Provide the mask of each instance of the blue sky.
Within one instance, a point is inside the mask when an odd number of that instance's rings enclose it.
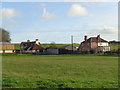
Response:
[[[85,3],[80,2],[76,3],[72,2],[5,2],[3,3],[2,4],[2,8],[0,9],[2,13],[2,17],[1,15],[0,17],[2,21],[2,27],[6,29],[10,32],[12,41],[13,43],[17,43],[22,41],[40,39],[38,40],[42,43],[50,43],[53,41],[57,43],[70,43],[70,36],[73,35],[74,37],[74,43],[79,43],[83,41],[84,35],[88,35],[88,38],[92,36],[96,36],[100,33],[101,37],[109,41],[112,40],[117,40],[118,38],[118,32],[117,34],[118,28],[118,17],[118,6],[117,2],[90,2],[83,2]]]

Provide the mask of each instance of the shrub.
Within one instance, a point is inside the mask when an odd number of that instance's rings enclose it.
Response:
[[[90,54],[96,54],[97,52],[97,50],[95,49],[91,49],[90,52]]]

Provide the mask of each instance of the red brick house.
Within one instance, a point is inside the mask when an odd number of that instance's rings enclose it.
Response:
[[[93,37],[87,38],[87,36],[84,36],[84,41],[82,42],[81,43],[79,46],[78,50],[81,51],[88,51],[89,52],[91,50],[96,50],[97,52],[101,52],[110,51],[110,48],[108,44],[108,41],[105,40],[100,37],[100,35],[96,36],[98,37]]]
[[[30,40],[29,40],[26,42],[21,42],[20,47],[22,53],[30,53],[41,52],[42,50],[42,46],[41,46],[39,41],[38,40],[37,38],[36,41],[30,42]]]

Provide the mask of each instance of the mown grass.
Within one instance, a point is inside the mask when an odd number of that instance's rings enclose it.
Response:
[[[17,55],[8,54],[4,54],[3,57],[3,88],[117,88],[118,86],[118,57],[114,56],[105,56],[87,55],[25,55],[27,54],[21,55],[17,54]]]

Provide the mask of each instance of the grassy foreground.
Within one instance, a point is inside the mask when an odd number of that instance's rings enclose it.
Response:
[[[3,55],[3,88],[117,88],[118,86],[118,57],[114,56],[105,56],[85,55],[23,55],[19,54],[21,55]]]

